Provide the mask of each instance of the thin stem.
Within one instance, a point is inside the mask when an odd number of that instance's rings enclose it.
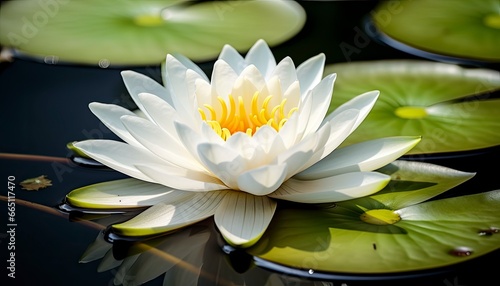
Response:
[[[27,207],[41,211],[50,214],[65,218],[68,218],[68,214],[65,214],[52,207],[47,206],[32,202],[16,198],[15,199],[16,206],[18,205]],[[105,229],[105,226],[99,224],[91,221],[79,220],[76,222],[96,229],[101,230]],[[8,202],[9,198],[5,196],[0,195],[0,201],[3,201]]]
[[[45,161],[66,163],[70,163],[71,161],[70,159],[62,157],[49,156],[37,155],[26,154],[6,153],[0,153],[0,159],[16,160],[20,160],[41,161]]]

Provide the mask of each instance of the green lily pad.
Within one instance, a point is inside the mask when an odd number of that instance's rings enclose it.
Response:
[[[500,101],[490,94],[500,90],[500,72],[487,69],[469,69],[450,64],[410,60],[382,60],[378,61],[357,62],[328,65],[325,70],[325,74],[334,73],[338,74],[329,112],[357,95],[370,90],[380,90],[380,96],[371,112],[358,128],[347,138],[343,146],[376,138],[402,135],[411,136],[422,136],[422,141],[407,154],[435,153],[465,151],[495,146],[500,144],[500,113]]]
[[[150,0],[146,1],[120,0],[105,1],[97,0],[78,1],[58,0],[40,1],[36,0],[6,1],[0,11],[0,44],[15,48],[21,53],[44,58],[52,63],[60,61],[89,64],[98,64],[102,67],[113,65],[135,65],[158,64],[164,61],[166,53],[180,53],[196,61],[210,60],[216,57],[224,44],[229,44],[241,51],[247,50],[259,39],[263,39],[270,45],[276,45],[294,36],[305,24],[305,13],[302,7],[294,1],[207,1],[201,2],[181,0]]]
[[[436,194],[432,187],[441,186],[441,192],[449,187],[448,183],[457,179],[455,171],[450,170],[450,176],[446,176],[444,167],[423,163],[420,170],[407,171],[406,163],[400,164],[392,175],[397,176],[402,184],[389,186],[384,190],[384,196],[378,195],[342,202],[330,208],[306,209],[283,209],[276,214],[272,223],[263,237],[257,244],[248,250],[249,253],[265,260],[295,268],[325,272],[364,274],[386,274],[429,269],[447,266],[475,258],[500,248],[500,213],[500,190],[409,205],[396,209],[389,207],[393,200],[389,194],[397,201],[407,197],[411,202],[416,197],[431,197]],[[430,179],[431,173],[437,169],[443,173],[440,178]],[[415,178],[411,174],[419,174]]]
[[[383,1],[371,12],[371,19],[378,30],[390,38],[399,42],[424,51],[454,57],[491,62],[500,62],[500,12],[498,0],[483,0],[479,1],[461,0],[447,1],[425,0],[414,1],[410,0],[402,0],[400,1]]]

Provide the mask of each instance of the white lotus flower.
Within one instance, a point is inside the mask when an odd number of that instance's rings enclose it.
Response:
[[[164,67],[164,86],[143,75],[130,71],[122,72],[125,84],[134,100],[146,118],[116,105],[91,103],[90,108],[97,117],[126,143],[109,140],[87,140],[74,145],[94,159],[133,178],[81,188],[67,195],[68,202],[76,206],[95,208],[115,208],[152,206],[133,219],[113,226],[114,231],[123,235],[137,236],[169,231],[197,222],[213,215],[218,228],[227,242],[235,246],[248,247],[255,243],[262,235],[272,219],[278,200],[306,203],[336,202],[373,194],[386,186],[391,177],[374,171],[398,158],[418,143],[419,137],[397,137],[373,140],[334,151],[368,114],[378,97],[378,91],[369,92],[356,97],[325,117],[329,106],[336,74],[330,74],[322,79],[325,57],[322,53],[296,67],[288,56],[277,64],[267,44],[260,39],[248,52],[244,59],[232,46],[226,45],[214,65],[211,80],[194,63],[183,57],[168,55]]]

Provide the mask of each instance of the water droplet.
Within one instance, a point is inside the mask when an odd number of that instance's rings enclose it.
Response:
[[[483,229],[478,231],[478,234],[481,236],[490,236],[494,234],[500,233],[500,229],[495,227],[491,227],[488,229]]]
[[[99,67],[104,68],[108,68],[110,65],[110,61],[107,59],[100,59],[98,63]]]
[[[457,247],[449,251],[449,254],[456,256],[464,257],[466,256],[470,256],[473,252],[473,250],[467,247]]]
[[[47,56],[44,58],[44,62],[47,64],[57,64],[59,59],[57,56]]]
[[[313,269],[309,269],[308,273],[312,275],[314,272],[314,270]]]

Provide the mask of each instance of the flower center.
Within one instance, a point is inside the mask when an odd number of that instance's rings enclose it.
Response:
[[[500,29],[500,14],[489,14],[483,20],[485,25],[492,28]]]
[[[133,21],[136,25],[144,27],[153,27],[160,26],[164,24],[165,24],[165,19],[159,14],[143,14],[135,17]]]
[[[259,92],[255,92],[252,98],[249,106],[245,106],[244,99],[240,96],[236,98],[229,94],[227,102],[221,97],[217,98],[221,107],[219,115],[216,111],[214,107],[208,104],[203,105],[208,110],[208,114],[201,108],[198,109],[203,120],[207,122],[217,134],[226,140],[234,134],[238,132],[244,132],[251,137],[261,126],[268,125],[279,131],[294,112],[298,110],[297,106],[285,113],[285,106],[287,99],[283,99],[277,106],[270,106],[272,95],[266,97],[259,106]]]
[[[391,210],[385,209],[372,209],[374,210],[369,210],[360,215],[360,219],[364,222],[371,224],[378,225],[386,225],[393,224],[401,220],[401,217],[395,212]]]
[[[401,106],[403,107],[398,107],[395,111],[395,113],[398,117],[406,119],[418,119],[423,118],[427,116],[427,112],[425,108],[426,107],[414,106]]]

